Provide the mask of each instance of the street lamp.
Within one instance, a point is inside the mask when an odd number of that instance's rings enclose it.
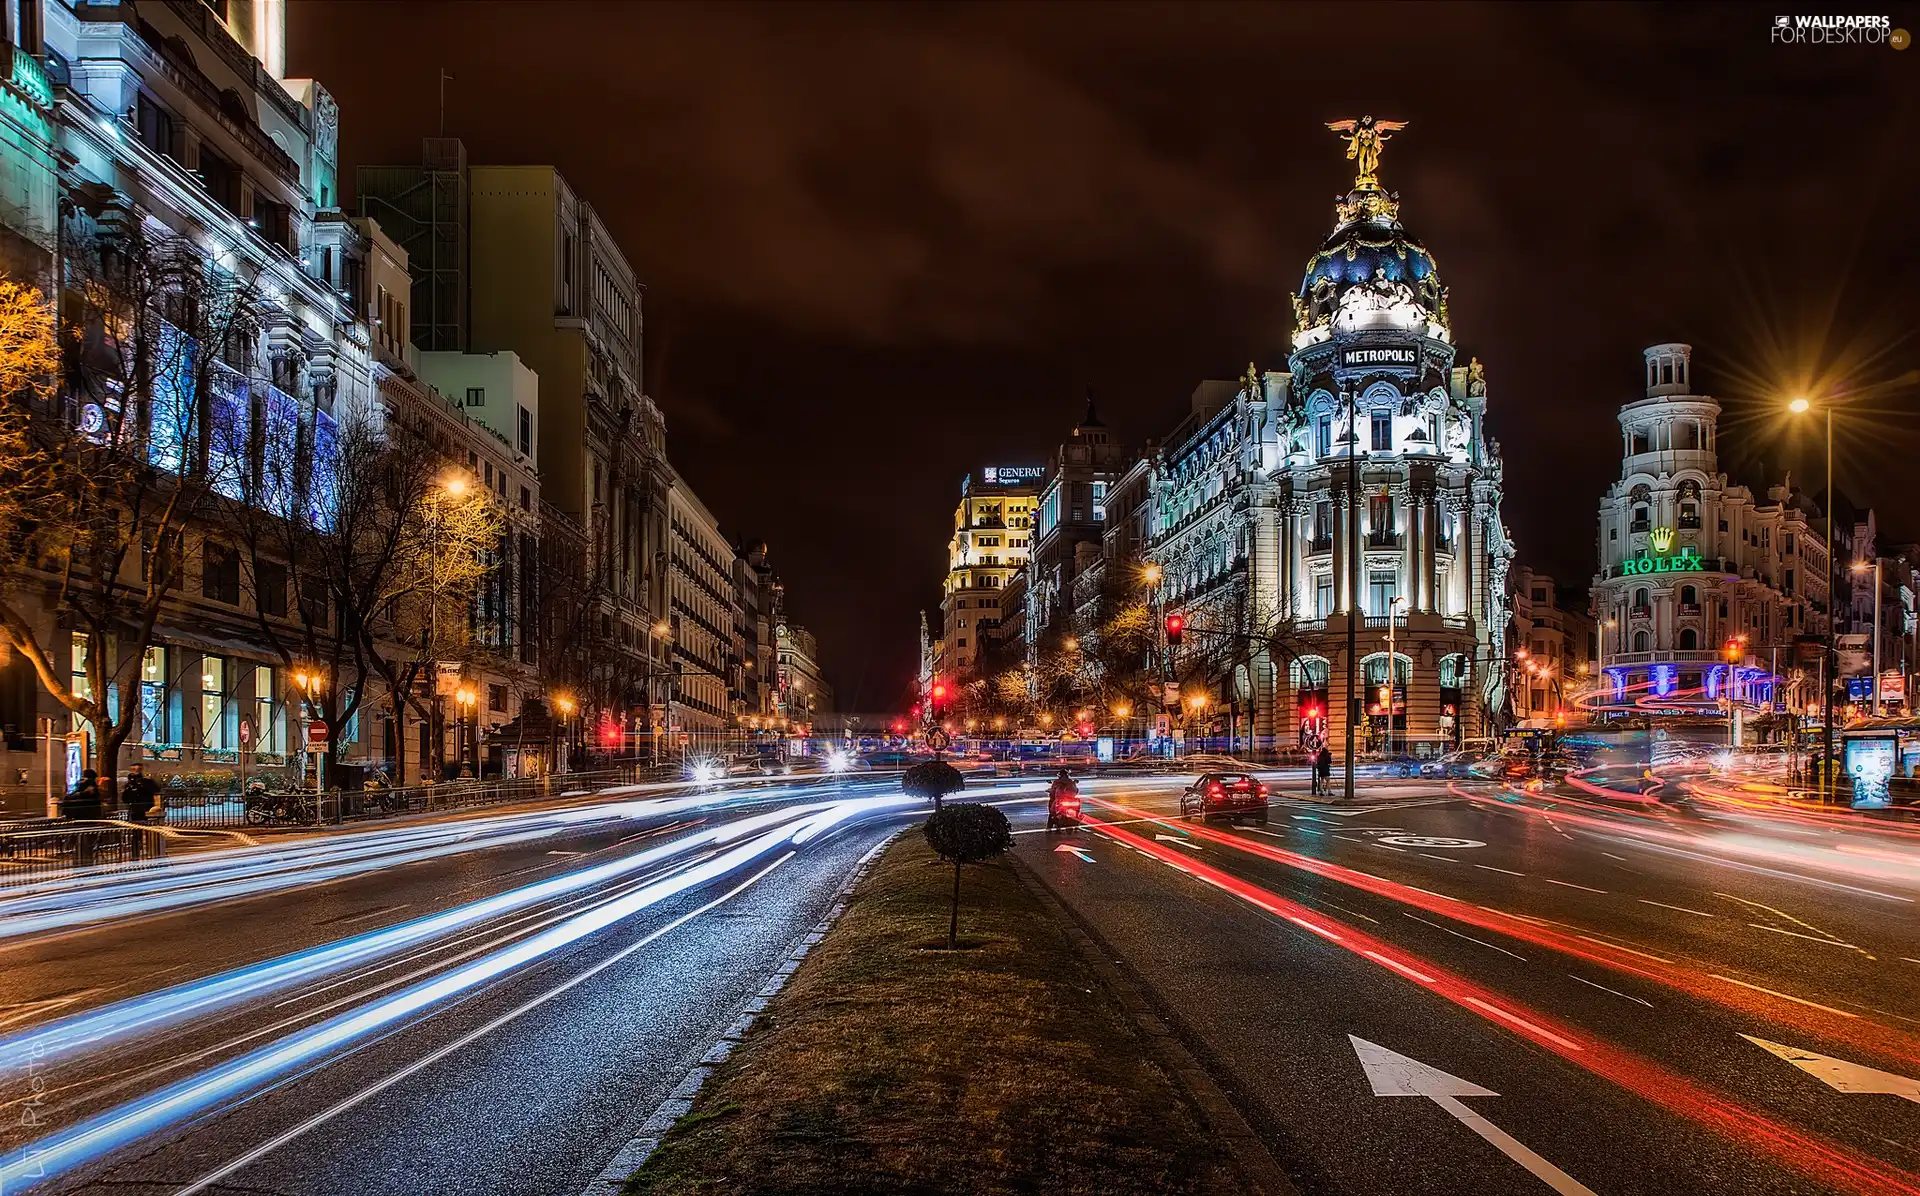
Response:
[[[463,687],[456,691],[455,698],[462,711],[463,725],[462,741],[459,747],[459,756],[464,772],[468,764],[467,745],[474,743],[475,738],[471,719],[478,698],[475,690],[469,687]]]
[[[572,698],[565,696],[555,696],[554,701],[555,708],[562,716],[561,733],[566,736],[568,745],[569,769],[571,765],[572,719],[578,705]],[[558,765],[558,750],[560,736],[555,736],[556,760],[554,764]]]
[[[1080,646],[1077,637],[1069,636],[1064,642],[1063,646],[1066,651],[1070,653],[1077,652]]]
[[[1823,756],[1820,774],[1820,790],[1823,801],[1829,797],[1835,753],[1833,739],[1833,690],[1836,670],[1835,633],[1835,592],[1837,588],[1834,569],[1837,549],[1833,533],[1833,517],[1835,501],[1833,486],[1833,403],[1829,400],[1822,403],[1825,414],[1826,458],[1826,526],[1825,545],[1827,556],[1827,611],[1823,677],[1824,681]],[[1809,413],[1812,401],[1803,396],[1792,399],[1788,405],[1789,412],[1798,415]]]

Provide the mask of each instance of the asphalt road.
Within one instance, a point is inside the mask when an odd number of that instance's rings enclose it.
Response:
[[[651,799],[394,828],[234,855],[151,876],[0,900],[0,966],[8,980],[0,1008],[0,1192],[454,1193],[504,1191],[577,1196],[823,914],[861,856],[922,810],[888,786],[857,783],[685,800]]]
[[[1092,827],[1057,836],[1022,825],[1016,850],[1163,1008],[1222,1081],[1304,1193],[1760,1193],[1920,1191],[1920,934],[1920,837],[1907,828],[1702,800],[1682,807],[1429,782],[1372,787],[1357,809],[1282,801],[1266,826],[1193,825],[1175,817],[1177,783],[1133,782],[1091,789]],[[1823,1066],[1841,1089],[1750,1040],[1845,1061]]]

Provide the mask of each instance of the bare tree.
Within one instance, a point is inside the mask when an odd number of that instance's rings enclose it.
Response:
[[[265,326],[278,315],[256,284],[210,263],[199,245],[137,223],[70,242],[60,316],[63,393],[51,398],[28,387],[7,402],[25,406],[24,426],[15,407],[8,474],[36,487],[30,527],[10,540],[0,596],[0,628],[12,649],[24,655],[49,693],[92,728],[92,759],[110,795],[120,749],[141,721],[152,717],[140,684],[140,670],[162,611],[181,583],[188,556],[186,532],[201,519],[216,488],[230,485],[238,463],[212,433],[236,398],[233,379],[243,374]],[[34,598],[44,600],[83,657],[72,670],[59,666],[52,645],[39,642],[27,613]]]

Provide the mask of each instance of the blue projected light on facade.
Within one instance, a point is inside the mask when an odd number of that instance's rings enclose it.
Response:
[[[1674,692],[1676,680],[1676,668],[1670,664],[1658,664],[1652,667],[1653,692],[1659,696],[1669,696]]]
[[[213,419],[208,467],[211,484],[215,491],[230,499],[241,500],[247,496],[249,446],[251,435],[251,406],[248,380],[244,376],[216,361],[213,365],[210,379]]]
[[[338,480],[337,475],[338,453],[336,422],[326,412],[316,409],[314,413],[312,464],[308,496],[308,518],[315,528],[329,531],[333,529],[338,505]]]
[[[182,471],[191,424],[192,410],[191,398],[197,342],[163,319],[155,343],[157,366],[151,390],[148,435],[149,462],[157,469],[176,474]]]

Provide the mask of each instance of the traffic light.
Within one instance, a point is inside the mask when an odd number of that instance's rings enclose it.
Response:
[[[1171,613],[1166,616],[1165,623],[1166,640],[1169,646],[1177,647],[1180,643],[1184,630],[1186,621],[1184,615],[1180,613]]]
[[[1741,659],[1741,653],[1738,641],[1730,639],[1727,643],[1725,649],[1725,657],[1729,662],[1736,663]]]
[[[930,715],[937,720],[945,712],[949,690],[946,682],[937,676],[932,679],[930,690]]]

